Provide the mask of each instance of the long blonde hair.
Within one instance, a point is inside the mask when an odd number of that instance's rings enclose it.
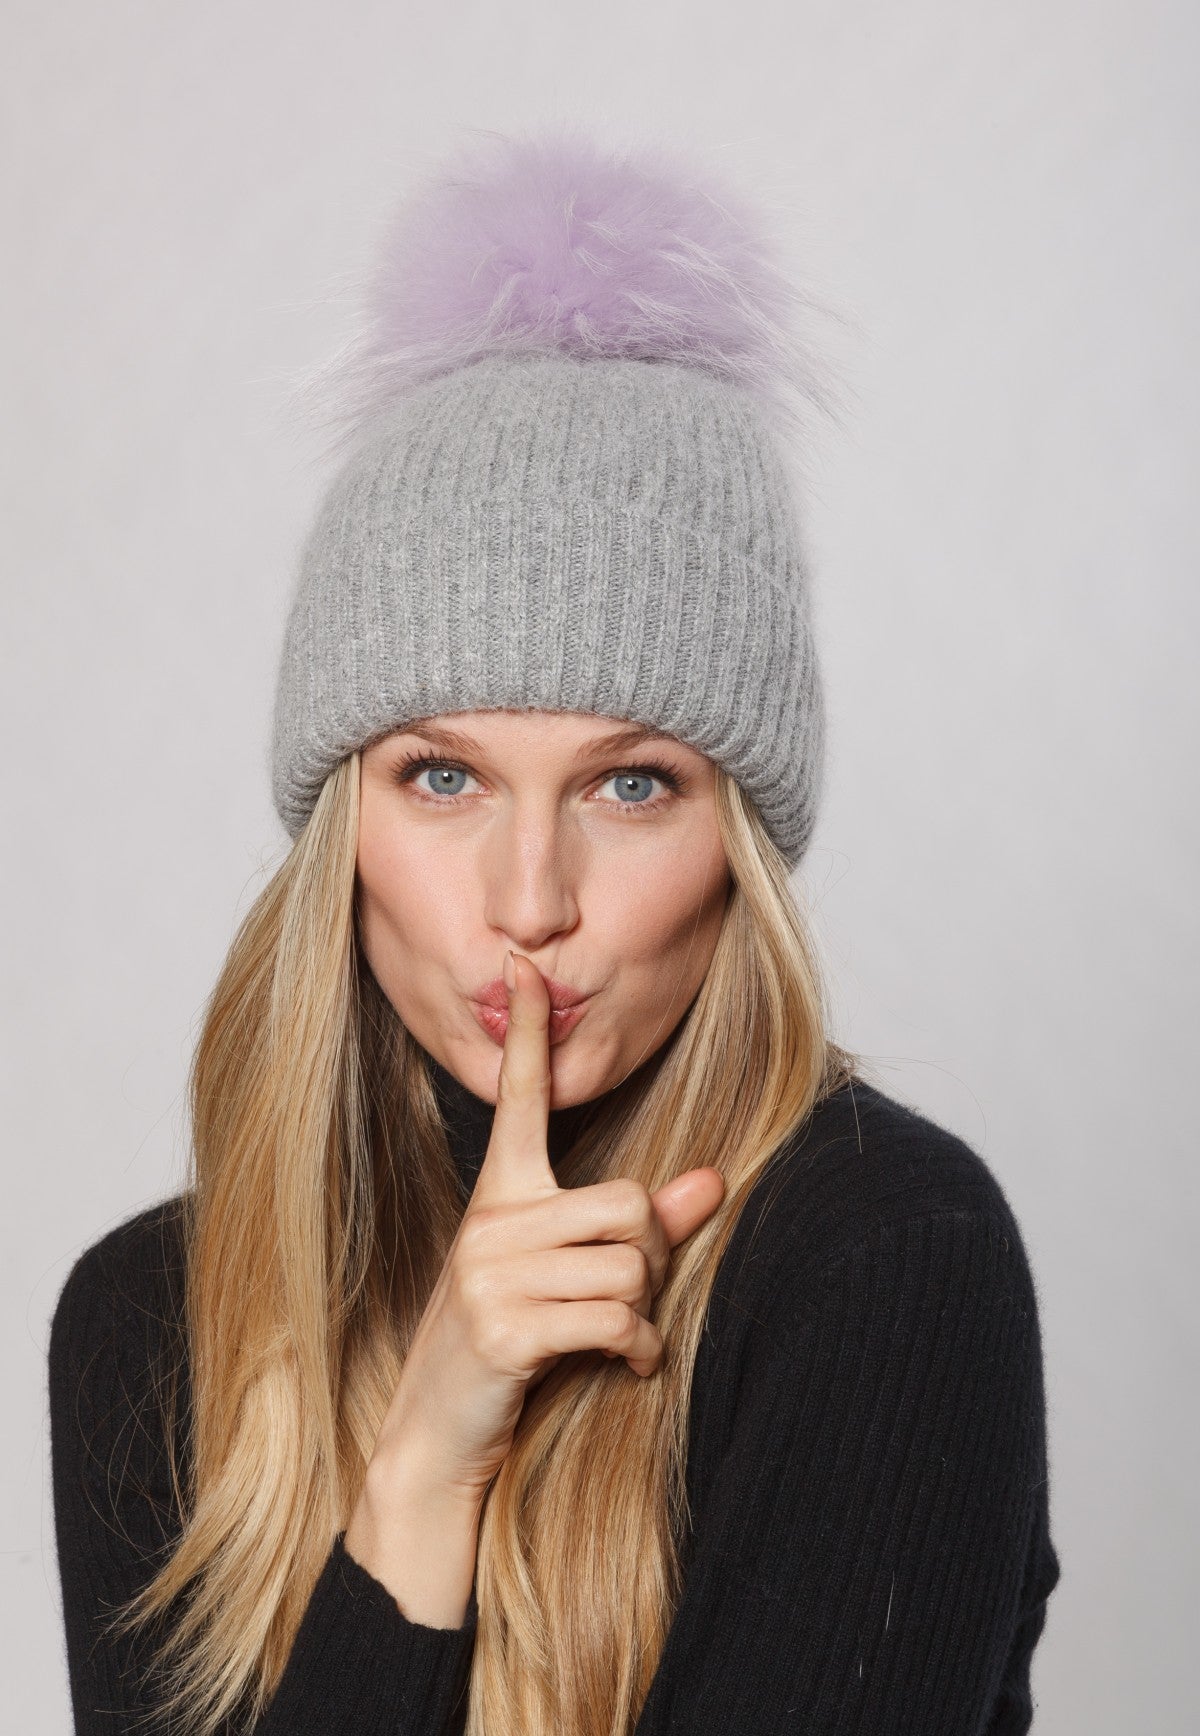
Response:
[[[207,1006],[189,1080],[193,1175],[183,1197],[187,1284],[183,1321],[191,1388],[187,1466],[172,1463],[183,1528],[175,1550],[117,1617],[122,1628],[170,1616],[156,1659],[162,1700],[190,1736],[210,1736],[227,1716],[259,1717],[278,1683],[311,1592],[337,1533],[346,1527],[413,1334],[462,1217],[462,1195],[424,1054],[382,994],[360,951],[355,907],[360,755],[352,754],[329,776],[306,828],[241,923]],[[678,1551],[687,1522],[685,1476],[691,1375],[716,1270],[748,1196],[772,1158],[824,1096],[858,1073],[858,1059],[829,1039],[826,995],[806,922],[755,806],[719,768],[715,810],[733,881],[720,935],[701,990],[661,1051],[603,1099],[555,1170],[564,1187],[632,1175],[652,1190],[688,1169],[712,1164],[725,1178],[724,1202],[675,1254],[652,1315],[665,1340],[664,1362],[650,1380],[596,1350],[566,1356],[528,1396],[511,1451],[488,1492],[480,1522],[476,1576],[477,1616],[465,1736],[628,1736],[650,1686],[682,1587]]]

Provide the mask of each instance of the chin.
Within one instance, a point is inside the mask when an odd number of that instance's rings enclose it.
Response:
[[[586,1051],[573,1048],[570,1038],[566,1043],[554,1045],[550,1051],[551,1086],[549,1107],[555,1111],[576,1106],[600,1096],[609,1088],[604,1067],[597,1057],[590,1057]],[[462,1075],[472,1092],[494,1104],[497,1098],[502,1053],[484,1037],[482,1046],[491,1054],[472,1054],[470,1068]]]
[[[552,1051],[551,1108],[556,1110],[575,1107],[598,1098],[607,1093],[622,1076],[620,1070],[612,1065],[610,1060],[580,1049],[571,1052],[569,1043]]]

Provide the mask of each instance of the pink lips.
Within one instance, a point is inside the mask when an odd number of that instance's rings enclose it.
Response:
[[[542,973],[549,996],[551,1008],[555,1010],[564,1010],[589,998],[587,994]],[[472,1000],[486,1006],[506,1011],[508,1003],[506,987],[502,976],[497,976],[474,992]]]
[[[585,1014],[591,998],[578,990],[544,975],[551,1006],[548,1040],[550,1045],[561,1042]],[[507,990],[502,977],[498,977],[476,990],[469,1004],[477,1021],[485,1032],[499,1047],[503,1047],[508,1024]]]

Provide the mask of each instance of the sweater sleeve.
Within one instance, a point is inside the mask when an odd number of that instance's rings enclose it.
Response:
[[[53,1503],[75,1736],[152,1736],[163,1726],[153,1717],[157,1698],[149,1670],[154,1628],[123,1638],[106,1631],[115,1611],[153,1576],[178,1537],[178,1513],[170,1488],[162,1407],[158,1399],[162,1323],[130,1275],[109,1259],[111,1237],[87,1250],[73,1266],[55,1307],[49,1344],[49,1393]],[[253,1725],[227,1720],[227,1736],[350,1736],[446,1736],[468,1677],[477,1615],[474,1593],[462,1628],[441,1630],[408,1621],[387,1589],[347,1553],[339,1532],[315,1584],[280,1683],[265,1713]]]
[[[695,1501],[680,1601],[635,1736],[738,1731],[741,1736],[1020,1736],[1029,1728],[1028,1667],[1058,1566],[1047,1540],[1041,1573],[1028,1571],[1045,1484],[1040,1347],[1031,1275],[1013,1227],[971,1212],[947,1212],[874,1227],[813,1284],[783,1285],[752,1326],[728,1434],[717,1470]]]

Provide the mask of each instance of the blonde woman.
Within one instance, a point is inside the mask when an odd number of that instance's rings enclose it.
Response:
[[[193,1173],[186,1191],[118,1226],[79,1257],[58,1300],[49,1352],[54,1495],[76,1731],[214,1736],[649,1736],[784,1732],[1016,1736],[1030,1726],[1029,1665],[1059,1568],[1049,1533],[1042,1374],[1035,1290],[1016,1221],[996,1177],[966,1143],[889,1097],[831,1037],[818,964],[792,880],[815,826],[826,742],[808,560],[786,458],[800,398],[830,401],[791,317],[801,300],[740,199],[665,151],[616,155],[563,131],[538,139],[485,138],[407,201],[386,236],[361,343],[333,372],[346,443],[306,544],[279,662],[272,790],[292,848],[238,930],[207,1007],[190,1080]]]

